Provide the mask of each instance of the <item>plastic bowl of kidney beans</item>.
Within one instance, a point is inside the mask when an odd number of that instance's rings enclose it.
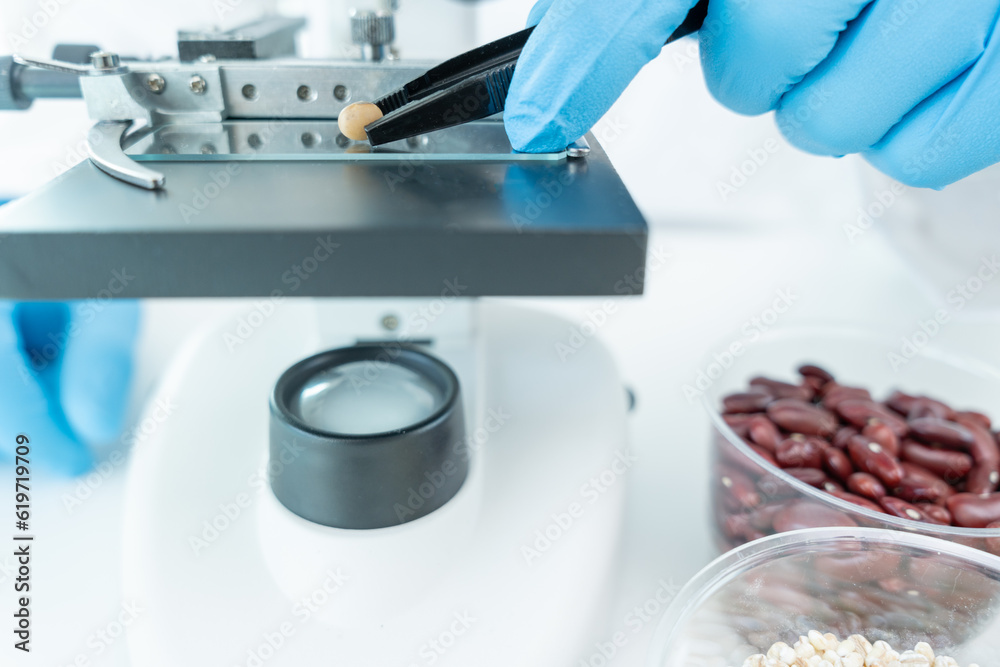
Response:
[[[809,363],[799,365],[794,377],[752,376],[744,386],[721,396],[716,425],[713,482],[714,511],[721,539],[728,548],[774,533],[819,526],[868,526],[903,529],[940,536],[1000,554],[1000,440],[990,417],[983,412],[930,395],[897,389],[878,395],[854,378],[837,377],[828,369]]]
[[[708,565],[681,590],[664,613],[651,646],[648,667],[739,667],[748,664],[939,667],[949,665],[988,667],[1000,664],[1000,632],[996,629],[1000,610],[1000,557],[947,540],[905,531],[858,527],[846,532],[843,528],[815,528],[776,534],[735,548]],[[918,647],[897,659],[869,654],[863,663],[831,635],[842,640],[862,636],[861,645],[884,643],[901,651]],[[772,661],[752,660],[752,656],[770,653]],[[926,657],[930,648],[940,659],[934,662]],[[783,642],[788,649],[774,651],[775,643]]]

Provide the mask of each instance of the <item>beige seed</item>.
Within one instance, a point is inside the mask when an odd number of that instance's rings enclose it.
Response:
[[[342,134],[350,139],[357,141],[367,140],[367,135],[364,128],[383,117],[383,113],[374,103],[360,102],[349,105],[342,110],[338,118],[338,126]]]

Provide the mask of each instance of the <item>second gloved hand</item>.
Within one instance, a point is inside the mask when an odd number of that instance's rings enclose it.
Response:
[[[519,60],[507,100],[505,122],[513,148],[526,152],[547,152],[560,151],[586,133],[607,111],[643,66],[659,54],[668,38],[682,22],[697,0],[542,0],[532,9],[529,24],[538,24]]]
[[[939,188],[1000,161],[1000,38],[995,33],[1000,0],[785,0],[711,0],[705,25],[700,34],[703,67],[710,90],[723,103],[740,112],[753,115],[776,109],[779,129],[794,144],[807,151],[824,155],[862,153],[876,167],[906,184]]]
[[[26,434],[30,439],[32,464],[39,469],[66,475],[78,475],[90,469],[93,460],[87,443],[103,443],[115,437],[121,429],[133,367],[132,354],[138,323],[138,306],[135,302],[105,303],[90,301],[71,304],[51,303],[13,303],[0,300],[0,463],[13,463],[17,434]]]

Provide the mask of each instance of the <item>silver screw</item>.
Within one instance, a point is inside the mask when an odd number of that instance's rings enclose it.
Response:
[[[400,323],[398,317],[392,314],[384,316],[381,323],[384,328],[389,331],[393,331],[397,329]]]
[[[205,79],[198,75],[194,75],[189,82],[189,87],[192,93],[199,95],[204,94],[207,88],[207,83]]]
[[[155,94],[161,94],[164,90],[166,86],[166,82],[163,76],[157,73],[151,73],[146,77],[145,84],[149,91]]]
[[[118,54],[103,51],[99,51],[91,54],[91,63],[96,70],[112,70],[120,67],[120,58]]]

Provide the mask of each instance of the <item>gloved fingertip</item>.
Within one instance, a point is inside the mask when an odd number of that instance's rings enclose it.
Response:
[[[76,434],[86,442],[103,443],[112,440],[120,431],[124,421],[133,368],[132,349],[109,345],[102,349],[91,346],[87,354],[67,354],[64,362],[61,389],[61,399],[66,417]]]
[[[511,145],[516,151],[524,153],[547,153],[563,151],[575,139],[568,139],[568,132],[564,125],[558,121],[542,119],[532,115],[516,115],[505,119],[505,126]]]
[[[530,11],[526,24],[526,27],[536,26],[547,12],[555,0],[539,0]]]

